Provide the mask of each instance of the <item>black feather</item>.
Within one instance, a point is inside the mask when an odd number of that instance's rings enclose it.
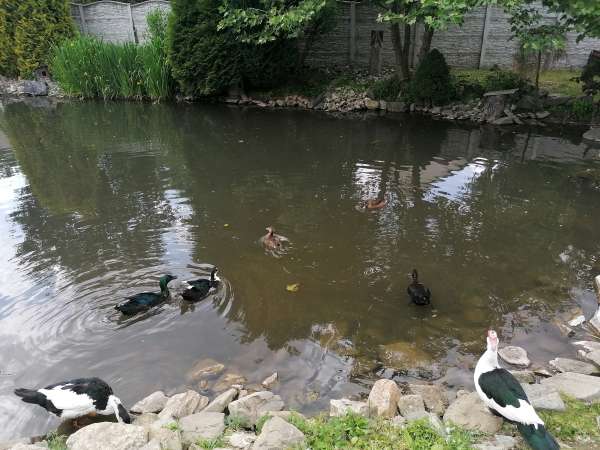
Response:
[[[508,405],[516,407],[520,407],[520,400],[529,401],[525,392],[516,378],[504,368],[498,368],[485,373],[479,377],[478,382],[481,389],[487,397],[494,400],[499,406],[504,407]]]
[[[412,283],[407,287],[407,292],[411,299],[415,304],[423,306],[431,304],[431,291],[418,281],[418,273],[416,269],[413,269],[412,276]]]
[[[561,448],[555,439],[546,429],[542,424],[537,426],[531,425],[517,424],[518,429],[530,447],[534,450],[557,450]]]

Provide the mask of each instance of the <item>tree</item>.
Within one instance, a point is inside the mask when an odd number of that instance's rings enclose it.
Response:
[[[578,39],[580,40],[586,37],[593,37],[600,38],[600,2],[597,0],[543,0],[543,4],[551,11],[561,13],[562,15],[561,19],[573,30],[579,33]]]
[[[19,4],[19,0],[0,0],[0,74],[7,76],[17,76],[16,60],[16,56],[14,52],[14,33],[17,16],[17,9]]]

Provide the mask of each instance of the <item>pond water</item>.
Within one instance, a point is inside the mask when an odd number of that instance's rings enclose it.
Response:
[[[302,111],[231,108],[219,105],[158,105],[115,103],[58,103],[38,101],[2,104],[0,112],[0,440],[45,433],[60,422],[40,408],[22,403],[11,391],[16,387],[37,387],[69,378],[96,375],[108,381],[128,405],[158,388],[170,393],[197,385],[185,377],[196,361],[211,357],[255,383],[277,370],[281,381],[276,388],[290,407],[309,413],[326,408],[330,398],[363,394],[378,375],[393,376],[400,381],[421,378],[472,389],[471,370],[483,347],[486,328],[496,326],[503,340],[527,347],[533,360],[542,363],[555,354],[572,355],[574,351],[553,321],[578,304],[590,315],[594,304],[592,277],[600,272],[600,190],[575,175],[585,168],[600,166],[600,153],[579,141],[580,131],[499,129],[443,123],[421,118],[361,116],[343,117]],[[165,273],[177,274],[168,303],[128,320],[120,316],[112,307],[133,292],[158,289],[158,277]],[[204,273],[216,263],[225,282],[214,296],[198,304],[185,304],[177,294],[180,280]],[[431,308],[410,305],[405,291],[413,267],[433,293]],[[258,242],[268,224],[291,240],[289,251],[277,258],[263,250]],[[364,212],[359,205],[380,195],[388,201],[382,210]],[[299,282],[296,293],[285,287]]]

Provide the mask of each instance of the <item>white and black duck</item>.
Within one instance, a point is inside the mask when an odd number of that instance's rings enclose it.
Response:
[[[553,436],[548,433],[543,422],[530,403],[526,394],[517,379],[508,371],[499,366],[497,353],[499,341],[496,331],[490,330],[487,336],[487,350],[481,357],[476,365],[474,377],[476,390],[484,403],[493,411],[511,422],[515,423],[519,431],[532,449],[537,450],[555,450],[560,448]]]
[[[164,275],[159,280],[160,292],[142,292],[129,297],[123,302],[115,306],[115,309],[126,315],[133,315],[160,304],[170,297],[170,293],[168,287],[169,282],[177,278],[176,276],[170,275]]]
[[[210,294],[216,291],[221,280],[217,275],[218,269],[219,268],[215,267],[211,270],[210,278],[201,278],[184,282],[184,289],[181,294],[184,299],[191,302],[197,302],[203,300]]]
[[[417,269],[413,269],[412,274],[412,283],[407,287],[407,292],[413,303],[420,305],[429,305],[431,302],[431,291],[421,283],[419,282]]]
[[[63,419],[75,419],[88,415],[115,415],[118,422],[131,423],[131,419],[127,411],[123,406],[121,400],[114,395],[110,385],[98,378],[81,378],[53,384],[37,390],[19,388],[13,392],[25,402],[38,405],[50,412]]]

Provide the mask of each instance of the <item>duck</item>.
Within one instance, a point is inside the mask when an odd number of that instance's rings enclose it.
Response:
[[[276,234],[275,233],[275,229],[271,226],[266,227],[267,234],[261,238],[263,245],[269,250],[278,250],[282,248],[284,244],[288,242],[288,240],[286,237]]]
[[[498,352],[499,340],[497,334],[494,330],[488,330],[487,335],[487,349],[479,359],[475,368],[474,379],[476,390],[482,401],[494,412],[515,424],[525,440],[533,450],[556,450],[560,448],[554,437],[548,432],[543,421],[536,412],[518,380],[507,370],[499,366],[498,359]]]
[[[80,378],[56,383],[37,390],[22,388],[15,389],[14,392],[23,402],[38,405],[62,419],[73,420],[76,427],[78,418],[88,415],[114,415],[119,423],[131,424],[131,417],[119,398],[115,396],[111,387],[104,380],[95,377],[91,378]]]
[[[384,198],[380,198],[378,199],[369,199],[365,204],[365,206],[367,210],[371,210],[380,209],[385,207],[388,201]]]
[[[218,267],[213,267],[210,275],[210,279],[204,278],[183,282],[186,289],[182,292],[182,297],[186,300],[192,302],[197,302],[202,300],[208,296],[213,291],[217,288],[221,280],[216,274],[218,271]]]
[[[115,306],[115,309],[126,315],[133,315],[139,312],[146,310],[159,304],[166,300],[170,295],[168,287],[169,282],[177,278],[176,276],[170,275],[164,275],[159,279],[160,293],[152,292],[144,292],[136,294],[127,298],[127,300]]]
[[[407,287],[407,292],[413,302],[418,305],[429,305],[431,302],[431,291],[421,283],[419,282],[418,277],[418,273],[416,269],[413,269],[412,274],[412,283]]]

